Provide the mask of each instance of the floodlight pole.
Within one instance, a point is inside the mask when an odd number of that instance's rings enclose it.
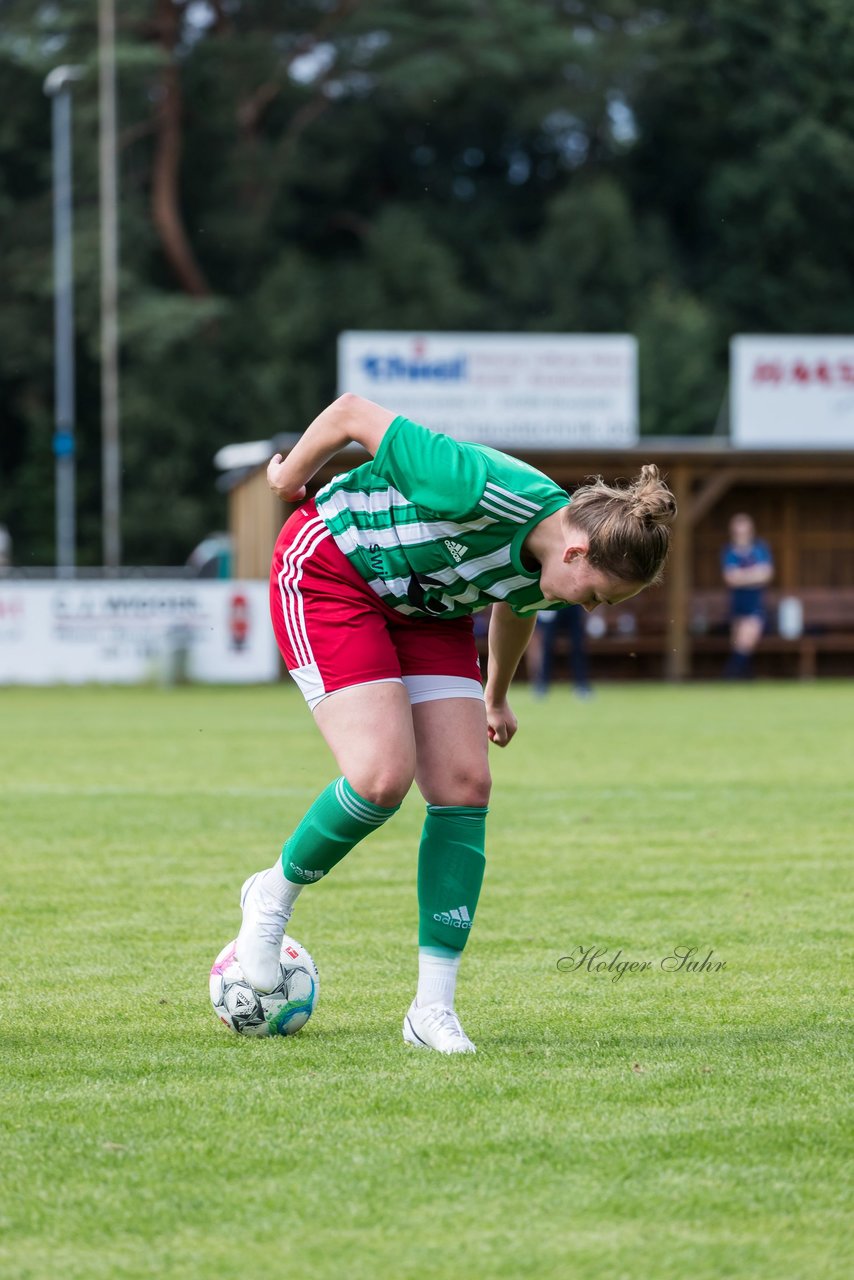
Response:
[[[44,81],[44,92],[51,100],[52,128],[54,283],[54,384],[55,424],[53,447],[55,462],[55,503],[56,563],[60,577],[74,577],[76,561],[75,476],[75,382],[73,286],[71,85],[85,73],[83,67],[64,65],[53,69]]]
[[[103,562],[108,571],[117,574],[121,561],[121,464],[119,423],[118,332],[118,255],[115,24],[114,0],[98,0],[99,70],[99,145],[101,248],[101,368]]]

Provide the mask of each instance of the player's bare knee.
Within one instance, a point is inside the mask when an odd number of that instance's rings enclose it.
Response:
[[[491,791],[491,778],[487,776],[483,778],[472,778],[466,781],[462,790],[462,797],[457,803],[470,807],[488,807]]]
[[[489,771],[463,769],[433,788],[428,798],[428,803],[444,806],[488,807],[492,782]]]
[[[376,805],[387,808],[394,808],[400,804],[410,789],[413,779],[413,773],[406,768],[384,765],[373,770],[357,771],[347,775],[347,779],[358,795]]]

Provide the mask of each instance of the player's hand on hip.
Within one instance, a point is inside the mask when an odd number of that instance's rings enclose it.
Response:
[[[281,454],[277,453],[268,464],[267,473],[268,484],[273,491],[283,502],[300,502],[306,497],[306,486],[302,484],[297,484],[294,477],[289,474],[287,461],[283,459]]]
[[[485,703],[488,729],[489,740],[499,747],[505,747],[517,731],[518,722],[506,699],[499,702],[491,702],[487,699]]]

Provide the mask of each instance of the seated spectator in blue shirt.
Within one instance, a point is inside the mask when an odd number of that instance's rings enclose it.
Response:
[[[765,623],[764,588],[773,576],[773,559],[769,545],[763,540],[756,537],[754,522],[747,514],[737,514],[730,521],[730,542],[722,554],[722,569],[724,580],[730,591],[731,652],[724,674],[731,678],[748,678],[752,673],[752,655],[763,632]]]

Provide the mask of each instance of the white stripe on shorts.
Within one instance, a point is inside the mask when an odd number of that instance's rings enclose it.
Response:
[[[304,605],[299,586],[305,561],[322,541],[331,534],[323,520],[317,517],[307,522],[284,556],[282,569],[278,577],[284,622],[298,668],[313,665],[314,658],[305,623]]]
[[[403,684],[401,677],[382,677],[374,680],[358,682],[354,685],[342,686],[340,689],[325,691],[316,663],[310,667],[293,670],[289,673],[299,686],[310,710],[313,712],[319,703],[347,689],[364,686],[369,684],[390,683]]]
[[[407,689],[412,706],[423,702],[452,698],[465,698],[483,700],[483,688],[479,680],[471,678],[443,675],[403,675],[403,682]]]
[[[308,705],[312,709],[327,696],[324,684],[318,667],[316,663],[312,663],[305,666],[290,669],[289,674],[299,688]]]

